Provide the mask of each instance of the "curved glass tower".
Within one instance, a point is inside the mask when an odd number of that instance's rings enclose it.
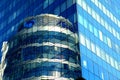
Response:
[[[6,80],[74,80],[81,76],[80,71],[80,56],[78,48],[78,37],[76,33],[75,34],[74,29],[71,23],[66,19],[62,17],[59,17],[55,15],[47,14],[43,14],[36,16],[27,18],[21,23],[19,27],[18,32],[15,36],[8,41],[9,48],[7,53],[6,56],[6,63],[7,65],[4,72],[3,79]]]

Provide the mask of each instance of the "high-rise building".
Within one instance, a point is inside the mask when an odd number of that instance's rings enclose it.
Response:
[[[50,14],[42,14],[40,15],[26,18],[20,25],[18,31],[15,36],[11,38],[8,42],[8,47],[9,45],[8,51],[7,51],[5,60],[6,62],[6,67],[3,74],[3,80],[49,80],[74,80],[80,78],[81,74],[80,63],[80,56],[77,44],[78,44],[78,36],[76,33],[72,32],[73,27],[71,23],[66,19],[62,17],[60,17]]]
[[[119,80],[120,78],[120,45],[120,22],[119,15],[120,17],[119,4],[120,4],[119,0],[25,0],[1,0],[0,3],[0,25],[1,23],[0,30],[0,48],[2,48],[2,45],[3,41],[7,41],[13,36],[17,34],[19,24],[26,18],[28,17],[46,13],[53,14],[65,17],[67,19],[71,22],[72,22],[73,26],[72,32],[77,33],[79,36],[79,47],[78,45],[80,52],[80,60],[82,76],[84,78],[87,80]],[[0,53],[1,56],[3,54],[1,53]]]
[[[77,9],[78,15],[77,13],[78,19],[78,24],[79,34],[80,48],[81,60],[82,72],[82,76],[87,80],[119,80],[120,78],[120,39],[120,19],[118,18],[120,15],[118,12],[118,5],[120,4],[118,0],[114,1],[115,0],[78,0],[77,3]],[[114,7],[111,6],[115,5],[114,6]]]

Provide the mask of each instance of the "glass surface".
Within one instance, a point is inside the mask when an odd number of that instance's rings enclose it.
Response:
[[[7,62],[7,66],[5,70],[4,77],[4,79],[8,77],[11,79],[30,79],[31,76],[35,76],[32,78],[37,78],[45,76],[51,76],[55,78],[59,78],[59,76],[63,77],[67,79],[71,78],[75,79],[79,77],[80,77],[80,69],[77,68],[80,68],[79,64],[79,58],[76,57],[79,56],[78,46],[78,41],[76,40],[78,36],[73,32],[69,29],[69,27],[73,27],[70,22],[61,17],[57,17],[53,15],[51,16],[47,15],[36,16],[34,19],[35,21],[31,28],[31,18],[29,22],[29,18],[26,23],[28,28],[24,28],[22,29],[14,36],[12,38],[9,42],[10,42],[9,44],[11,45],[13,41],[13,46],[10,47],[8,53],[10,53],[6,55]],[[51,20],[55,18],[57,21],[61,21],[62,22],[58,23],[62,25],[57,26],[57,23],[54,23],[54,21],[48,21]],[[39,22],[44,25],[42,27],[35,24],[39,23]],[[43,20],[43,24],[42,21],[37,20],[39,17],[44,19]],[[16,74],[14,73],[18,73],[20,75],[17,77],[15,77]],[[71,69],[69,69],[69,67],[74,67]],[[18,67],[22,67],[20,68],[18,70]],[[48,79],[49,79],[49,77],[45,77]],[[15,67],[14,69],[13,71],[13,67]],[[21,42],[18,41],[22,40],[21,41]],[[60,74],[63,73],[63,75]],[[30,26],[29,24],[30,22]],[[69,75],[68,73],[69,71]],[[13,77],[12,75],[13,73]]]
[[[114,56],[119,56],[118,50],[117,50],[119,45],[115,45],[116,41],[118,42],[117,44],[119,44],[119,40],[118,34],[117,34],[119,27],[118,22],[119,24],[119,19],[117,23],[117,21],[119,14],[114,11],[114,12],[112,11],[116,8],[112,8],[113,3],[117,9],[118,5],[118,2],[113,0],[110,2],[105,0],[101,1],[93,0],[89,1],[85,0],[77,0],[77,4],[78,22],[79,22],[78,25],[80,41],[80,46],[81,60],[83,60],[82,57],[84,56],[89,58],[87,61],[88,66],[91,66],[85,69],[88,71],[90,71],[90,73],[88,73],[89,77],[86,74],[85,76],[86,71],[85,70],[83,71],[82,69],[82,75],[85,79],[90,80],[103,80],[113,79],[118,80],[119,76],[112,72],[116,72],[116,74],[119,70],[118,68],[117,70],[117,65],[119,62],[118,58]],[[87,21],[87,24],[85,25],[83,25],[83,21]],[[88,43],[90,43],[90,48]],[[94,77],[93,78],[91,77],[90,76],[90,75]],[[83,66],[82,62],[81,65]],[[87,27],[85,26],[88,25]],[[86,15],[83,15],[84,14]],[[92,33],[94,34],[91,34]]]

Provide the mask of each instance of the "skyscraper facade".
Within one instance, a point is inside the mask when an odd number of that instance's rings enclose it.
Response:
[[[9,46],[8,50],[6,54],[6,67],[3,74],[3,80],[49,80],[74,80],[80,78],[81,74],[80,63],[80,56],[77,44],[78,44],[78,36],[76,33],[72,32],[73,27],[71,23],[66,19],[65,18],[50,14],[43,14],[35,16],[26,18],[20,25],[18,31],[15,36],[11,38],[8,42],[8,46]]]
[[[76,12],[76,1],[74,0],[66,1],[68,0],[38,0],[40,1],[36,0],[26,0],[28,1],[20,0],[8,0],[10,1],[6,0],[1,0],[0,3],[1,3],[0,6],[0,12],[1,10],[0,17],[1,24],[0,31],[1,31],[0,36],[0,48],[2,47],[2,43],[3,41],[7,41],[11,36],[15,35],[18,29],[19,24],[26,18],[28,17],[37,15],[45,13],[60,15],[66,18],[66,19],[70,19],[68,20],[73,23],[73,26],[75,26],[77,25]],[[78,29],[77,28],[76,26],[74,29],[74,31]],[[1,53],[0,55],[1,57]]]
[[[7,41],[14,35],[15,35],[18,30],[18,27],[21,22],[26,18],[30,16],[33,16],[45,13],[54,14],[62,16],[69,20],[73,25],[73,32],[78,33],[79,37],[80,60],[80,61],[82,73],[82,77],[86,79],[87,80],[119,80],[120,78],[119,73],[120,75],[120,64],[119,66],[120,58],[120,54],[119,56],[120,50],[120,36],[119,31],[120,33],[119,27],[120,29],[119,13],[119,0],[92,0],[25,0],[27,1],[21,0],[1,0],[0,9],[1,13],[0,14],[0,25],[1,23],[0,32],[0,49],[2,46],[3,41]],[[2,52],[1,55],[2,57]]]
[[[109,0],[77,0],[77,9],[79,33],[80,47],[81,60],[82,72],[82,76],[87,80],[119,80],[120,78],[120,39],[120,21],[118,17],[120,16],[118,12],[118,5],[120,4],[119,1]],[[114,4],[114,8],[113,6]]]

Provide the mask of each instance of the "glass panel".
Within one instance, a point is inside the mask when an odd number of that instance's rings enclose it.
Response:
[[[44,8],[45,9],[48,5],[49,1],[47,0],[45,0],[44,3],[43,9]]]
[[[83,22],[83,17],[80,15],[78,15],[78,20],[80,23],[80,24],[84,25]]]
[[[66,0],[65,2],[61,4],[61,12],[63,12],[66,8]]]
[[[99,31],[99,37],[102,42],[103,40],[103,36],[101,31]]]
[[[95,45],[92,43],[91,42],[91,46],[92,50],[91,48],[92,52],[96,53],[95,50]]]
[[[96,50],[97,56],[101,57],[100,56],[101,54],[100,55],[100,50],[98,46],[96,46]]]
[[[81,33],[80,38],[80,43],[84,45],[85,47],[85,39],[83,35]]]
[[[86,69],[87,67],[87,61],[85,60],[83,60],[83,65]]]
[[[87,38],[86,40],[86,45],[89,50],[91,50],[90,42]]]
[[[93,28],[94,27],[90,24],[89,23],[89,28],[90,32],[94,33]]]
[[[67,0],[67,8],[68,8],[73,4],[73,0]]]
[[[98,36],[98,31],[94,26],[94,34],[97,38]]]
[[[84,27],[87,28],[88,23],[86,19],[84,19]]]

